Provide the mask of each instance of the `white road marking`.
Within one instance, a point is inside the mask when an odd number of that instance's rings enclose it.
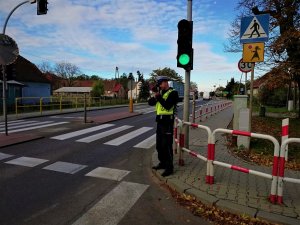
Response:
[[[105,196],[81,217],[77,221],[72,224],[75,225],[117,225],[126,214],[132,207],[141,196],[145,192],[149,185],[127,182],[122,182]]]
[[[76,141],[76,142],[80,142],[89,143],[100,139],[108,136],[119,132],[127,129],[131,128],[132,126],[125,125],[114,129],[113,129],[100,133],[84,138],[77,140]]]
[[[52,139],[63,140],[78,136],[99,130],[113,126],[115,125],[113,124],[104,124],[102,125],[101,125],[77,131],[64,134],[52,137],[50,138]]]
[[[155,145],[156,143],[156,134],[154,134],[138,144],[133,147],[138,148],[148,149]]]
[[[13,120],[11,121],[7,121],[8,124],[13,123],[17,123],[25,120]],[[0,125],[2,125],[6,123],[2,121],[1,123],[0,121]]]
[[[45,121],[41,122],[37,121],[29,121],[32,123],[27,122],[26,124],[19,124],[15,125],[15,124],[11,126],[12,125],[8,126],[9,131],[10,130],[18,128],[22,128],[29,127],[37,125],[48,124],[55,122],[53,121]],[[1,131],[5,129],[4,128],[0,128]]]
[[[68,123],[70,122],[58,122],[56,123],[46,124],[44,125],[36,126],[25,128],[23,128],[15,130],[10,131],[8,132],[13,133],[23,131],[36,129],[41,128],[52,126],[64,124]],[[5,132],[0,132],[0,133],[4,133]]]
[[[0,160],[6,159],[12,157],[13,157],[13,155],[2,153],[0,151]]]
[[[59,162],[56,162],[43,168],[43,169],[48,170],[59,172],[65,173],[74,174],[79,171],[87,167],[86,165],[83,165],[71,163],[58,161]]]
[[[154,128],[151,127],[143,127],[141,128],[124,135],[110,141],[105,143],[104,144],[116,146],[118,146],[144,133]]]
[[[14,121],[8,121],[7,123],[9,127],[9,125],[24,124],[34,122],[38,122],[36,121],[28,121],[20,120],[16,120]],[[4,122],[0,122],[0,127],[4,127],[5,125],[5,123]]]
[[[5,162],[6,164],[21,165],[19,166],[33,167],[39,165],[48,161],[48,160],[36,158],[28,157],[21,157]]]
[[[95,169],[86,174],[85,176],[95,177],[100,178],[112,180],[121,181],[126,175],[130,173],[130,171],[115,169],[111,168],[99,167]]]

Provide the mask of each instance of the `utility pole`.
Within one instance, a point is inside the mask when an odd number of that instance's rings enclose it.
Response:
[[[183,120],[187,122],[189,122],[189,96],[190,84],[190,80],[191,70],[185,70],[185,78],[184,95],[184,99],[183,116]],[[192,0],[187,0],[187,19],[188,21],[192,21]],[[184,145],[187,149],[189,146],[189,128],[188,126],[184,126],[183,132],[185,137]]]

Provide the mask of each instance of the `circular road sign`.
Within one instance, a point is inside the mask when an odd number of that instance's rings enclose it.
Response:
[[[0,65],[8,65],[14,63],[17,58],[19,54],[19,50],[17,45],[15,41],[10,37],[9,36],[4,34],[0,34]]]
[[[249,62],[247,63],[242,61],[244,60],[242,59],[240,59],[238,65],[238,67],[241,72],[245,72],[246,73],[251,71],[251,64],[253,63]]]

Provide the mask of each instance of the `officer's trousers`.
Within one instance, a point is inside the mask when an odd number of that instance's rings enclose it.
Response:
[[[156,140],[156,147],[158,154],[158,158],[160,162],[161,165],[167,170],[173,170],[173,150],[172,146],[173,142],[173,124],[174,124],[171,120],[167,122],[157,121]]]

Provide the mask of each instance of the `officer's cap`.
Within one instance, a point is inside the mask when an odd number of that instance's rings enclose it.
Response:
[[[168,81],[171,79],[169,77],[165,76],[157,76],[156,80],[158,85],[159,84],[160,84],[164,81]]]

